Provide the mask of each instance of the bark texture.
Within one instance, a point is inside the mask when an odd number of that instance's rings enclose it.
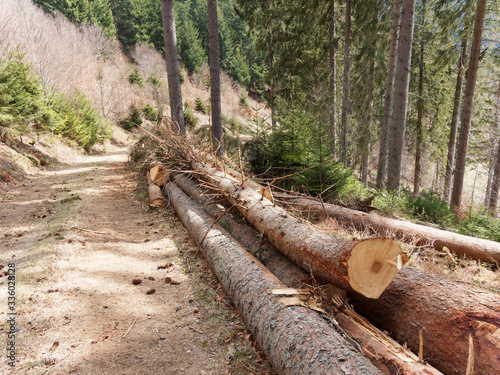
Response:
[[[351,0],[346,0],[345,19],[345,30],[344,53],[343,90],[342,107],[341,130],[340,156],[344,164],[347,166],[348,162],[347,158],[348,154],[347,150],[348,148],[347,135],[349,104],[349,84],[350,52],[351,15]]]
[[[402,0],[401,11],[401,23],[398,46],[397,59],[397,67],[395,77],[395,83],[392,120],[389,152],[387,186],[389,190],[396,191],[400,188],[406,121],[411,61],[411,55],[414,29],[415,7],[415,0]]]
[[[285,210],[276,206],[262,195],[250,188],[242,188],[238,180],[231,178],[224,173],[201,163],[193,161],[192,168],[203,175],[203,179],[219,187],[226,194],[230,203],[236,205],[241,214],[261,233],[265,233],[269,241],[283,254],[304,269],[343,289],[360,293],[371,298],[377,298],[393,278],[398,271],[397,263],[398,259],[404,264],[406,260],[399,245],[386,238],[379,238],[356,241],[339,239],[318,231],[311,226],[288,214]]]
[[[389,128],[391,117],[391,108],[393,96],[394,76],[396,65],[396,54],[398,42],[398,35],[401,4],[401,0],[394,0],[391,33],[390,50],[389,54],[387,78],[385,91],[383,116],[380,133],[379,158],[377,172],[377,178],[376,185],[378,189],[382,189],[385,185],[387,166]]]
[[[349,309],[348,311],[335,313],[335,317],[340,327],[362,346],[365,356],[376,362],[377,368],[381,363],[383,371],[389,374],[397,373],[401,375],[419,374],[428,375],[437,375],[442,374],[430,366],[419,362],[418,357],[394,341],[388,336],[373,326],[365,319],[356,314],[353,310]],[[264,265],[285,284],[289,287],[299,288],[311,280],[309,275],[278,252],[269,242],[262,238],[258,240],[259,234],[252,228],[227,214],[224,218],[232,236],[249,251],[258,255]],[[215,219],[226,211],[210,200],[214,195],[204,196],[205,193],[213,194],[215,191],[207,189],[196,183],[194,179],[184,175],[176,175],[173,180],[191,199],[201,205],[206,212]],[[317,278],[316,282],[322,284]]]
[[[442,279],[433,276],[409,267],[405,266],[378,300],[370,300],[357,295],[350,296],[356,310],[380,328],[389,331],[396,340],[407,343],[409,348],[418,352],[419,344],[419,332],[423,331],[423,358],[446,375],[465,374],[469,352],[469,335],[472,335],[474,346],[474,375],[497,375],[500,368],[500,296]]]
[[[452,117],[450,125],[450,132],[448,144],[447,162],[445,174],[444,195],[448,202],[449,201],[453,171],[455,161],[457,133],[459,114],[460,112],[464,70],[467,50],[467,38],[462,39],[461,54],[458,65],[458,70],[455,90],[453,111],[452,112]]]
[[[310,275],[291,262],[274,248],[264,236],[242,221],[239,213],[236,218],[228,212],[219,220],[227,225],[226,229],[230,232],[232,237],[236,240],[248,251],[253,254],[275,275],[283,282],[287,285],[293,287],[299,287],[304,283],[310,281]],[[218,203],[213,199],[215,191],[202,186],[193,178],[183,174],[177,174],[174,178],[175,183],[192,199],[200,205],[211,216],[215,219],[219,218],[224,213],[227,208]],[[205,196],[207,193],[213,195]]]
[[[220,80],[219,57],[218,32],[217,9],[217,0],[207,0],[208,22],[209,44],[210,81],[211,105],[211,114],[212,124],[211,126],[212,138],[217,155],[222,155],[224,151],[221,114]]]
[[[381,374],[369,361],[313,311],[302,307],[288,307],[276,301],[275,297],[269,294],[270,289],[285,287],[282,283],[266,270],[259,262],[225,234],[221,229],[214,227],[205,238],[202,244],[202,251],[218,278],[262,348],[267,354],[278,374]],[[167,189],[171,201],[183,223],[199,244],[213,221],[200,211],[176,185],[170,184]]]
[[[500,263],[500,243],[492,241],[471,237],[408,222],[384,217],[374,214],[370,214],[330,204],[323,204],[317,201],[311,199],[299,198],[294,197],[284,203],[296,207],[300,207],[303,211],[334,218],[359,230],[363,230],[367,229],[382,236],[394,235],[398,239],[402,241],[413,241],[417,240],[417,245],[430,245],[440,251],[445,246],[456,254],[461,255],[491,263]]]
[[[495,160],[495,164],[491,187],[490,195],[488,205],[489,209],[494,215],[497,207],[498,196],[500,185],[500,135],[498,139],[497,151]],[[497,99],[497,106],[495,116],[496,128],[498,132],[500,129],[500,82],[499,84]]]
[[[460,131],[456,164],[453,182],[453,188],[450,201],[450,205],[456,208],[460,208],[464,180],[470,128],[472,116],[475,88],[481,50],[482,36],[484,25],[484,20],[487,0],[478,0],[477,5],[476,16],[474,26],[473,38],[469,61],[462,113],[460,127]]]
[[[175,22],[173,4],[173,0],[161,0],[161,6],[163,29],[164,34],[165,52],[168,80],[169,95],[171,114],[174,124],[173,128],[175,132],[184,135],[186,134],[186,129],[184,124],[182,99],[177,49]]]

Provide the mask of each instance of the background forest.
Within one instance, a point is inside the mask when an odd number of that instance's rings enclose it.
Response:
[[[486,2],[469,140],[458,149],[458,135],[449,133],[453,126],[459,127],[477,11],[477,1],[410,1],[414,6],[408,98],[403,134],[402,170],[395,189],[386,190],[386,163],[382,163],[381,141],[385,122],[390,122],[392,105],[387,106],[389,60],[391,52],[391,31],[399,31],[400,1],[371,0],[362,2],[323,0],[302,1],[220,0],[218,6],[219,57],[222,70],[253,97],[266,102],[271,111],[269,119],[252,119],[253,137],[242,147],[251,172],[271,179],[294,175],[275,183],[283,188],[309,192],[325,199],[365,198],[375,193],[374,205],[386,211],[434,222],[442,227],[456,225],[464,232],[493,238],[498,224],[491,216],[497,206],[491,202],[500,131],[500,75],[499,6],[497,1]],[[88,148],[108,135],[107,123],[113,120],[131,128],[145,118],[156,120],[165,111],[167,95],[164,62],[159,53],[165,53],[159,0],[34,0],[46,12],[44,24],[30,24],[28,13],[39,12],[26,1],[3,0],[4,8],[14,10],[22,5],[22,11],[7,12],[3,28],[0,87],[7,87],[0,96],[1,123],[13,122],[13,116],[28,116],[32,127],[42,127],[68,136]],[[183,68],[183,79],[206,79],[208,54],[207,2],[202,0],[179,0],[174,2],[178,51]],[[465,185],[460,204],[453,210],[448,207],[456,155],[466,156]],[[43,59],[62,43],[77,46],[73,55],[59,56],[58,61]],[[36,110],[24,104],[25,93],[35,96]],[[82,58],[85,47],[93,53],[85,65],[76,62]],[[248,105],[244,91],[235,90],[242,105]],[[131,63],[126,75],[118,67],[120,62]],[[6,110],[14,94],[19,108]],[[234,144],[227,149],[228,155],[237,151]],[[67,20],[80,28],[72,30]],[[185,107],[185,117],[193,109]]]

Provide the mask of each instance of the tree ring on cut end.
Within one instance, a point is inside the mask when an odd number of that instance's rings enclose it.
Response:
[[[372,239],[361,240],[352,248],[350,256],[347,262],[348,272],[348,277],[350,285],[355,291],[369,298],[378,298],[392,281],[399,271],[398,266],[398,257],[400,265],[404,265],[407,261],[407,257],[397,243],[388,238],[376,238]]]

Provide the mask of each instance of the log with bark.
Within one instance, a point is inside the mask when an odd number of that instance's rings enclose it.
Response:
[[[356,311],[367,318],[378,327],[387,331],[400,342],[406,342],[409,348],[418,352],[420,343],[419,334],[422,330],[424,359],[441,371],[446,374],[466,374],[467,364],[469,356],[469,335],[473,338],[474,374],[491,375],[498,375],[500,367],[500,296],[465,285],[433,276],[410,267],[404,267],[378,300],[364,298],[358,295],[351,295]]]
[[[476,238],[400,220],[393,219],[374,214],[370,214],[349,209],[332,204],[322,203],[315,199],[309,198],[301,198],[283,195],[280,195],[280,199],[285,205],[297,208],[304,212],[323,215],[333,218],[359,230],[363,230],[367,229],[380,235],[393,235],[398,239],[402,241],[407,241],[416,242],[417,245],[428,245],[432,246],[439,251],[446,247],[458,255],[462,255],[487,262],[500,264],[500,243],[492,241]]]
[[[374,362],[377,367],[387,374],[414,375],[420,374],[427,375],[441,375],[439,371],[419,360],[417,356],[394,341],[386,334],[379,330],[344,304],[336,303],[334,318],[340,327],[362,347],[364,354]],[[281,281],[289,287],[303,288],[310,279],[308,274],[290,261],[280,253],[265,239],[260,236],[254,229],[228,214],[223,217],[229,225],[229,230],[232,236],[250,252],[257,252],[263,264]],[[201,206],[214,219],[220,218],[227,210],[214,198],[215,191],[211,190],[196,183],[194,179],[186,175],[175,175],[173,180],[190,198]],[[326,299],[333,298],[330,293]]]
[[[164,196],[160,187],[152,181],[149,169],[146,173],[146,179],[148,184],[149,206],[150,209],[157,208],[163,209],[167,207],[168,203]]]
[[[251,188],[241,186],[240,181],[218,170],[200,162],[191,160],[192,168],[205,180],[219,188],[226,197],[259,232],[265,234],[268,240],[283,254],[304,269],[325,280],[343,289],[356,292],[370,298],[378,298],[398,272],[407,259],[400,246],[389,238],[377,238],[361,240],[349,240],[336,238],[317,230],[311,225],[292,216],[280,207],[275,206],[272,202]]]
[[[469,355],[469,335],[472,335],[474,346],[474,367],[478,374],[497,375],[500,367],[500,296],[435,277],[406,266],[395,278],[378,300],[363,297],[358,293],[352,293],[351,297],[362,310],[360,312],[379,327],[386,330],[399,341],[405,342],[415,351],[419,350],[419,335],[422,330],[424,346],[424,357],[434,366],[445,374],[465,374]],[[266,230],[262,223],[269,223],[271,230],[266,231],[269,240],[281,252],[294,262],[309,272],[344,289],[354,290],[339,278],[332,276],[312,260],[307,258],[311,253],[303,243],[316,245],[318,240],[306,232],[297,231],[294,224],[287,225],[281,220],[290,216],[284,211],[276,210],[272,203],[260,197],[255,191],[247,193],[248,188],[242,189],[238,181],[227,177],[222,173],[199,163],[192,163],[192,166],[200,176],[223,190],[232,204],[240,204],[239,211],[261,232]],[[293,232],[290,236],[282,234],[285,228]],[[289,252],[292,247],[296,252]],[[323,266],[323,260],[318,264]]]
[[[266,353],[277,372],[281,374],[381,374],[379,370],[315,312],[303,307],[286,306],[278,301],[270,292],[276,288],[283,288],[284,284],[266,270],[260,262],[249,254],[216,225],[212,226],[213,220],[201,211],[175,184],[171,183],[167,188],[170,200],[184,225],[201,246],[204,255],[224,288],[231,298],[261,347]]]

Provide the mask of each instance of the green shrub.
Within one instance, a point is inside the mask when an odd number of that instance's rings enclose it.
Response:
[[[159,120],[159,116],[157,111],[156,111],[152,105],[148,104],[147,104],[143,107],[142,111],[146,119],[153,122],[158,122]]]
[[[139,71],[138,72],[138,68],[134,68],[134,69],[131,74],[130,72],[129,78],[129,82],[132,84],[135,84],[139,86],[139,87],[143,87],[144,86],[142,78]]]
[[[448,206],[447,202],[443,198],[437,191],[430,189],[432,190],[425,190],[416,198],[410,200],[409,207],[416,218],[424,221],[434,223],[442,227],[445,227],[451,225],[454,217],[453,212]]]
[[[248,96],[246,92],[247,91],[242,90],[239,99],[239,105],[243,108],[247,110],[250,108],[248,101]]]
[[[128,117],[121,121],[120,120],[120,124],[124,129],[129,131],[133,129],[134,127],[139,126],[143,123],[142,122],[140,111],[132,104],[129,109],[129,113]]]
[[[186,102],[185,101],[183,114],[185,126],[188,128],[192,129],[197,125],[198,119],[195,117],[193,112],[188,102]]]
[[[399,192],[385,191],[386,190],[379,191],[375,194],[375,198],[371,204],[382,212],[390,216],[394,215],[396,213],[400,216],[410,216],[413,214],[409,210],[410,201],[413,199],[412,195],[409,190],[404,189]]]
[[[458,232],[465,235],[477,237],[494,241],[500,242],[500,219],[496,219],[487,212],[473,211],[466,218],[456,225]]]
[[[203,103],[202,99],[198,96],[195,100],[195,110],[204,114],[207,114],[207,106]]]
[[[83,147],[88,150],[97,142],[110,137],[111,133],[109,122],[100,115],[92,106],[89,100],[81,93],[76,93],[68,98],[56,92],[43,87],[39,78],[34,75],[30,68],[23,60],[22,55],[7,53],[0,61],[0,126],[8,127],[19,133],[27,131],[49,131],[73,140]]]

